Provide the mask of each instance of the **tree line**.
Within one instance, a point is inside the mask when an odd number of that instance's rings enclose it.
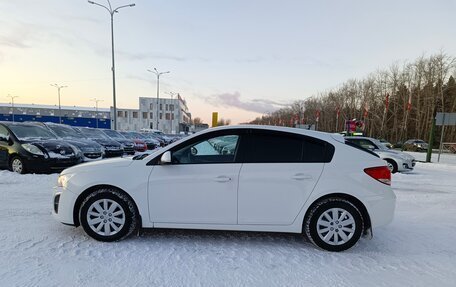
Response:
[[[355,119],[364,121],[364,134],[371,137],[384,138],[394,143],[404,141],[408,139],[428,139],[433,119],[436,112],[456,112],[456,58],[448,55],[444,51],[430,56],[422,56],[412,62],[408,61],[402,64],[394,63],[388,68],[371,73],[363,79],[351,79],[334,89],[319,93],[309,98],[295,101],[289,106],[264,115],[249,123],[289,126],[294,126],[298,124],[314,124],[319,131],[334,132],[341,132],[345,130],[345,121]],[[444,142],[456,142],[456,127],[445,127]],[[440,140],[441,127],[436,127],[436,141]]]

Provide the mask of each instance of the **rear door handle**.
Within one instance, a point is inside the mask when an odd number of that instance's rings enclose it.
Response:
[[[218,182],[227,182],[231,180],[231,178],[227,176],[219,176],[214,179],[214,180]]]
[[[292,179],[297,180],[308,180],[312,179],[312,176],[307,174],[302,173],[298,173],[294,175],[293,174]]]

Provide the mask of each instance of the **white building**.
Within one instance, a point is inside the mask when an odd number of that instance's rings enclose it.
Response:
[[[188,131],[191,123],[191,114],[189,111],[185,100],[178,95],[176,99],[166,98],[160,98],[157,103],[157,98],[139,97],[139,109],[131,109],[117,108],[117,130],[131,130],[138,131],[141,129],[157,129],[162,131],[165,133],[176,133]],[[158,109],[158,128],[157,125],[157,107]],[[113,113],[112,107],[110,112]],[[114,118],[112,114],[110,118]]]

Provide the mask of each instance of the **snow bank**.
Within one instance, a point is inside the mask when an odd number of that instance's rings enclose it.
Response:
[[[18,175],[5,171],[0,171],[0,275],[1,286],[245,286],[453,286],[456,281],[456,223],[456,166],[445,164],[430,164],[418,163],[415,171],[408,174],[397,174],[393,176],[393,186],[398,197],[396,218],[391,225],[374,230],[374,240],[363,240],[356,246],[344,253],[331,253],[316,249],[299,235],[288,234],[168,230],[152,230],[121,242],[111,243],[101,243],[88,238],[81,229],[65,226],[55,221],[50,215],[51,201],[51,190],[57,179],[57,175]]]

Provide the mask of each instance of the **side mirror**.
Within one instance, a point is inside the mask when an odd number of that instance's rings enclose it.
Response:
[[[7,134],[7,136],[0,136],[0,140],[1,142],[5,142],[10,143],[10,138]]]
[[[162,154],[160,161],[161,164],[171,164],[172,162],[171,153],[170,151],[166,151],[166,152]]]

